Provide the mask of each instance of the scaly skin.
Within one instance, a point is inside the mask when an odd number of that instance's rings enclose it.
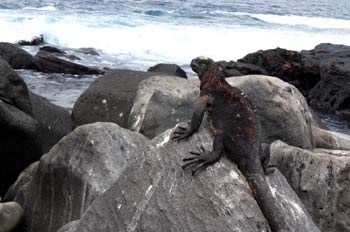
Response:
[[[201,146],[201,151],[195,152],[191,152],[191,156],[184,159],[183,168],[191,168],[193,176],[198,171],[219,160],[221,156],[225,153],[231,161],[235,162],[240,170],[246,178],[250,186],[254,196],[271,227],[272,231],[288,231],[284,218],[280,215],[266,179],[265,175],[272,172],[268,165],[270,156],[269,151],[269,145],[260,143],[260,123],[254,107],[245,94],[240,90],[228,84],[220,72],[220,68],[211,58],[199,57],[191,61],[191,68],[198,74],[200,81],[200,95],[197,101],[189,128],[179,127],[174,132],[172,139],[178,141],[186,139],[196,132],[199,128],[203,119],[205,112],[208,112],[214,137],[213,147],[213,151],[205,151]]]

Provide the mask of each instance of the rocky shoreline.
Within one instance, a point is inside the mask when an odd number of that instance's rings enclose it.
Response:
[[[198,80],[187,80],[185,72],[175,65],[159,64],[146,72],[121,69],[103,70],[74,63],[75,57],[68,56],[62,51],[51,46],[43,45],[36,56],[32,56],[17,45],[0,42],[0,114],[1,136],[0,149],[2,159],[0,195],[5,203],[0,203],[0,231],[72,232],[77,231],[230,231],[271,231],[257,204],[245,179],[235,165],[224,158],[195,177],[181,169],[181,160],[200,143],[209,149],[213,140],[207,124],[194,137],[180,144],[172,142],[169,138],[174,128],[191,117],[193,103],[198,95]],[[298,52],[279,48],[250,54],[235,62],[218,61],[229,83],[243,90],[257,107],[262,127],[262,142],[271,143],[272,162],[280,170],[267,177],[279,208],[291,231],[350,231],[349,220],[349,195],[350,136],[328,130],[309,106],[335,112],[350,121],[350,47],[342,45],[320,44],[314,50]],[[52,104],[42,97],[30,92],[22,78],[12,69],[31,69],[45,73],[96,74],[101,75],[78,99],[71,114],[65,109]]]

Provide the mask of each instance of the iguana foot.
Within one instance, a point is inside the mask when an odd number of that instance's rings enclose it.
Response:
[[[183,161],[186,163],[181,167],[184,169],[185,169],[189,166],[191,166],[191,170],[192,176],[196,174],[195,173],[202,169],[206,168],[209,165],[216,162],[220,157],[220,154],[216,154],[215,152],[207,151],[201,146],[198,152],[195,152],[191,151],[190,154],[193,155],[183,159]]]
[[[178,126],[173,133],[172,137],[171,139],[179,142],[179,141],[189,138],[193,133],[190,128],[186,127]]]

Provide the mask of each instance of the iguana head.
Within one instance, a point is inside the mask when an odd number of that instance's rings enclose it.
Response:
[[[196,58],[194,58],[191,62],[191,67],[194,72],[197,73],[199,77],[204,73],[208,71],[215,63],[212,59],[204,56],[200,56]]]
[[[193,71],[197,74],[201,82],[201,86],[215,79],[221,75],[217,75],[221,70],[220,66],[213,60],[210,58],[202,56],[198,56],[200,57],[194,58],[191,62],[191,67]]]

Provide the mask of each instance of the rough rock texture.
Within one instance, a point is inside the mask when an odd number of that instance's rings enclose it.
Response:
[[[350,87],[349,81],[350,75],[350,69],[348,64],[350,60],[350,46],[323,43],[318,45],[313,49],[299,52],[279,48],[266,50],[261,50],[247,55],[243,58],[239,59],[237,63],[232,61],[228,62],[223,61],[217,62],[221,65],[223,74],[227,77],[234,76],[240,76],[244,74],[263,74],[277,77],[297,87],[313,106],[330,111],[340,111],[346,118],[350,119],[350,95],[349,91]]]
[[[15,230],[16,229],[20,227],[22,222],[23,216],[24,214],[23,209],[18,203],[14,202],[9,202],[5,203],[0,203],[0,231],[3,232],[14,232]]]
[[[300,62],[301,58],[300,53],[293,51],[280,48],[266,50],[265,51],[261,50],[257,52],[249,54],[242,58],[238,60],[238,62],[252,64],[257,66],[266,70],[269,75],[278,77],[285,81],[289,81],[294,80],[300,75],[301,71],[301,66]]]
[[[138,151],[139,147],[143,147],[146,140],[142,135],[124,130],[120,129],[116,124],[107,123],[103,124],[93,124],[80,127],[64,138],[45,155],[41,159],[39,165],[34,171],[27,171],[32,175],[31,179],[27,174],[21,177],[31,181],[21,180],[25,185],[21,186],[17,185],[18,191],[14,200],[22,205],[25,210],[25,216],[27,223],[27,231],[38,232],[55,232],[62,226],[68,222],[78,219],[95,199],[99,195],[108,189],[111,184],[117,179],[125,167],[128,161],[129,154],[134,154]]]
[[[143,80],[156,75],[153,73],[136,71],[122,70],[111,70],[101,77],[94,81],[86,91],[79,97],[74,106],[72,114],[73,126],[74,128],[80,125],[96,122],[114,122],[123,127],[127,127],[128,117],[133,105],[133,100],[136,94],[139,83]]]
[[[313,219],[322,231],[333,232],[345,231],[350,231],[350,227],[349,223],[350,217],[350,185],[349,181],[350,161],[350,151],[322,150],[318,150],[310,151],[290,146],[278,141],[273,143],[271,149],[272,163],[277,165],[278,169],[282,172],[292,187],[296,192],[308,210]]]
[[[23,80],[13,71],[6,61],[0,59],[0,148],[1,160],[0,177],[1,181],[0,186],[0,196],[3,196],[11,185],[16,179],[23,169],[40,158],[42,154],[41,148],[38,142],[37,133],[39,128],[39,124],[33,117],[33,113],[27,87]]]
[[[101,70],[96,68],[89,67],[75,63],[69,61],[61,58],[59,58],[52,54],[44,51],[39,51],[35,56],[39,71],[47,73],[61,73],[72,74],[85,75],[98,74],[102,74],[105,72]]]
[[[153,72],[165,74],[172,75],[185,78],[187,79],[187,75],[185,71],[179,66],[175,64],[158,64],[157,65],[150,67],[147,71],[149,72]]]
[[[0,58],[4,59],[5,60],[15,69],[37,69],[37,65],[34,57],[30,54],[24,50],[11,43],[0,42]]]
[[[214,165],[194,177],[187,172],[181,169],[182,159],[190,151],[195,150],[199,143],[210,149],[213,138],[206,128],[202,128],[199,133],[194,135],[189,141],[182,143],[174,143],[169,141],[171,131],[167,131],[153,140],[147,148],[140,147],[138,154],[132,155],[126,168],[118,179],[109,190],[97,198],[78,223],[74,222],[70,231],[68,224],[63,231],[105,232],[124,231],[213,231],[243,231],[247,232],[254,231],[270,231],[268,225],[256,203],[245,179],[234,164],[224,157]],[[293,194],[284,178],[276,171],[269,181],[281,208],[281,213],[289,221],[290,231],[319,231],[310,219],[297,197]]]
[[[332,57],[346,58],[350,58],[350,46],[333,44],[327,43],[321,43],[311,50],[303,50],[301,53],[301,57],[304,67],[315,67],[315,71],[317,71],[317,67],[319,66],[321,61]]]
[[[320,61],[320,75],[321,79],[316,85],[309,93],[310,104],[319,108],[331,110],[344,111],[350,113],[350,51],[349,54],[349,58],[331,58]]]
[[[57,232],[72,232],[76,231],[76,228],[79,222],[79,220],[74,221],[70,222],[69,223],[60,228]]]
[[[44,43],[44,38],[42,34],[41,35],[33,37],[30,41],[22,40],[18,41],[17,44],[23,46],[36,46],[40,45]]]
[[[262,127],[262,142],[270,143],[278,139],[295,146],[306,148],[314,148],[314,143],[312,134],[310,114],[309,108],[305,99],[299,91],[293,86],[274,77],[253,75],[245,76],[230,78],[226,79],[230,84],[243,90],[248,96],[256,107],[259,114]]]
[[[4,201],[13,201],[17,193],[21,192],[19,191],[25,192],[28,185],[31,182],[34,175],[37,171],[39,165],[39,161],[37,161],[33,163],[25,169],[21,173],[17,179],[8,190],[5,196],[4,197]]]
[[[267,75],[268,73],[265,69],[256,65],[247,63],[237,62],[232,61],[228,62],[224,61],[220,61],[216,63],[218,63],[222,69],[222,72],[225,77],[229,77],[247,75],[258,74],[263,75]]]
[[[127,128],[141,133],[150,138],[154,137],[168,129],[173,127],[178,123],[190,119],[193,109],[193,104],[199,93],[198,87],[196,82],[186,80],[167,76],[153,76],[139,83],[134,100],[133,106],[129,116]]]
[[[32,104],[33,112],[35,118],[39,123],[39,138],[41,145],[43,153],[48,152],[51,148],[54,145],[64,136],[72,131],[72,124],[70,112],[66,109],[62,107],[55,105],[51,103],[45,98],[31,92],[30,93],[30,99]]]
[[[315,141],[316,148],[332,149],[337,150],[346,150],[350,151],[350,135],[348,135],[331,131],[314,127],[312,127],[313,134]]]

